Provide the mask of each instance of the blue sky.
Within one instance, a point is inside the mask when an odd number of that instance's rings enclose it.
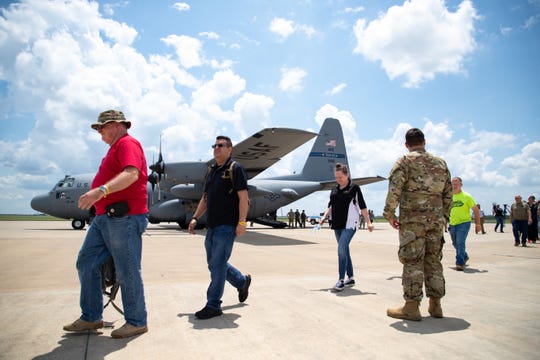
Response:
[[[111,108],[122,109],[133,123],[130,133],[141,140],[149,163],[158,155],[160,134],[165,161],[208,160],[212,156],[209,146],[217,134],[226,134],[237,142],[263,128],[278,126],[317,131],[326,116],[340,119],[343,128],[353,177],[387,175],[396,159],[405,153],[404,134],[411,126],[425,131],[428,150],[446,159],[453,176],[461,176],[466,190],[488,210],[492,203],[511,203],[515,194],[540,197],[540,0],[384,1],[363,0],[261,1],[55,1],[29,0],[17,2],[1,1],[0,34],[0,213],[32,213],[30,198],[47,191],[64,175],[95,172],[107,148],[90,126],[100,112]],[[262,174],[270,176],[299,171],[312,143],[306,144]],[[368,207],[380,214],[384,205],[387,182],[364,186],[363,191]],[[311,213],[322,212],[329,196],[322,191],[290,205]]]

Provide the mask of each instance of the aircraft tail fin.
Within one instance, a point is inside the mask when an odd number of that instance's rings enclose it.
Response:
[[[326,118],[323,124],[301,172],[299,178],[314,181],[332,181],[335,179],[334,174],[334,168],[337,162],[349,166],[342,128],[339,120],[332,118]]]

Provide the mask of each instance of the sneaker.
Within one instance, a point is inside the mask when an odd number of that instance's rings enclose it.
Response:
[[[346,287],[353,287],[355,284],[355,280],[351,278],[347,278],[349,279],[345,280],[344,285]]]
[[[199,311],[195,313],[195,317],[201,320],[209,319],[218,316],[222,315],[223,313],[220,309],[210,308],[212,307],[205,306],[204,308]]]
[[[527,244],[525,243],[522,244],[523,247],[527,247]]]
[[[519,243],[515,243],[514,246],[519,246],[520,244]]]
[[[79,319],[70,324],[63,326],[63,330],[73,332],[78,332],[90,330],[96,330],[102,328],[103,328],[103,321],[89,322],[83,320],[79,318]]]
[[[238,298],[239,302],[243,303],[247,298],[249,294],[249,289],[251,282],[251,277],[248,273],[248,275],[246,275],[246,282],[243,288],[242,289],[238,289]]]
[[[463,271],[464,268],[463,265],[456,265],[455,269],[458,271]]]
[[[345,287],[344,282],[343,280],[339,280],[334,286],[333,289],[337,291],[342,291]]]
[[[130,337],[141,334],[145,333],[148,331],[148,327],[146,325],[140,326],[135,326],[130,324],[126,322],[122,327],[111,332],[111,337],[117,339]]]

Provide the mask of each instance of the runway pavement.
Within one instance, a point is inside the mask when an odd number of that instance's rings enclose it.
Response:
[[[540,332],[540,244],[514,248],[511,233],[470,234],[467,243],[471,263],[462,273],[454,270],[454,250],[447,234],[443,262],[448,293],[442,302],[445,317],[441,320],[429,317],[426,298],[421,305],[423,320],[418,322],[396,320],[386,316],[386,308],[402,305],[401,266],[397,258],[397,232],[387,224],[377,223],[374,233],[359,229],[350,245],[355,270],[356,286],[337,293],[330,290],[337,279],[337,249],[332,230],[251,228],[245,236],[237,239],[230,262],[253,278],[249,297],[244,304],[238,303],[236,290],[227,284],[223,300],[224,316],[203,321],[195,319],[193,314],[204,306],[209,274],[206,267],[202,233],[190,235],[173,224],[150,225],[144,236],[143,265],[149,332],[133,338],[116,340],[110,337],[111,327],[92,333],[68,334],[61,327],[79,317],[79,285],[74,262],[86,231],[71,230],[70,222],[23,222],[0,222],[0,313],[3,325],[0,335],[0,359],[429,359],[538,359]],[[109,306],[103,314],[108,325],[118,327],[124,323],[123,317]]]

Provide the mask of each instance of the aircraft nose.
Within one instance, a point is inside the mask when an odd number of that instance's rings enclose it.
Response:
[[[46,213],[49,207],[48,205],[49,203],[48,198],[50,197],[47,195],[39,195],[34,197],[31,201],[31,208],[35,210],[44,213]]]

